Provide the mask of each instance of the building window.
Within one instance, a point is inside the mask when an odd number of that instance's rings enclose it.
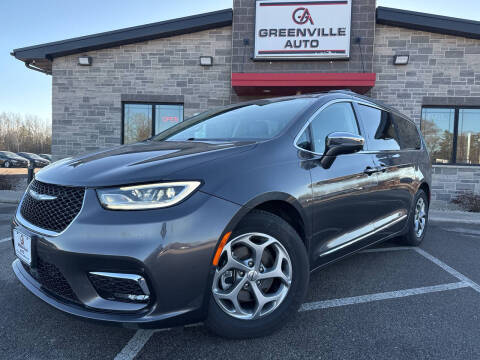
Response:
[[[422,116],[421,127],[426,143],[431,155],[433,164],[449,164],[472,165],[480,165],[480,108],[452,107],[424,107],[422,110]]]
[[[177,124],[183,121],[183,105],[161,104],[159,105],[155,105],[155,134],[158,134],[166,130],[172,126]]]
[[[123,103],[123,119],[122,144],[128,144],[133,143],[147,139],[164,131],[176,124],[183,121],[183,110],[184,108],[182,104],[169,104],[147,103]]]
[[[123,143],[126,144],[132,143],[146,139],[152,135],[152,105],[144,104],[124,104],[123,127]]]
[[[456,162],[459,163],[480,165],[480,109],[459,109],[458,120],[458,134],[457,139]]]

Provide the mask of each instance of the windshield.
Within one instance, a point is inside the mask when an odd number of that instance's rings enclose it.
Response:
[[[37,155],[32,153],[19,153],[20,156],[22,156],[33,159],[42,160],[46,160]]]
[[[0,151],[0,155],[10,157],[17,157],[19,156],[15,154],[15,153],[7,151]]]
[[[157,141],[214,140],[244,140],[269,139],[274,137],[280,133],[299,113],[313,103],[315,99],[311,98],[296,98],[277,101],[268,100],[251,104],[240,104],[202,113],[166,130],[153,138],[152,140]]]

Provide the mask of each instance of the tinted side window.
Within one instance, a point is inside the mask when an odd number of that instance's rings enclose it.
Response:
[[[325,149],[325,142],[327,135],[328,135],[334,132],[346,132],[359,135],[358,125],[350,103],[346,102],[342,102],[333,104],[322,110],[312,122],[310,126],[313,139],[313,145],[315,153],[323,153]]]
[[[411,122],[401,117],[394,115],[394,121],[396,125],[396,129],[398,136],[400,144],[401,149],[421,149],[421,142],[419,134],[415,125]]]
[[[363,122],[366,133],[365,135],[369,140],[369,150],[399,150],[400,146],[395,129],[393,118],[390,113],[368,106],[359,104],[358,106],[361,118]]]

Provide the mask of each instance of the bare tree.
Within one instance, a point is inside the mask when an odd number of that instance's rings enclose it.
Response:
[[[13,113],[8,113],[2,112],[0,115],[0,150],[4,150],[16,152],[51,153],[51,126],[49,122],[37,116],[31,115],[24,115]]]

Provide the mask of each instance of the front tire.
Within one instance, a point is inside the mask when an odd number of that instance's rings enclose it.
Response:
[[[420,189],[417,193],[415,197],[413,202],[414,206],[410,213],[408,226],[407,233],[400,238],[400,242],[404,245],[411,246],[419,246],[423,240],[427,231],[428,221],[428,213],[429,205],[427,196],[425,192]]]
[[[10,168],[10,166],[11,166],[9,161],[7,161],[4,163],[4,167],[6,168]]]
[[[215,272],[211,290],[212,294],[209,304],[209,312],[206,324],[209,330],[220,336],[228,338],[250,338],[268,335],[283,325],[298,309],[304,298],[309,280],[309,264],[306,249],[299,235],[289,224],[279,217],[268,212],[255,210],[246,216],[237,227],[231,236],[231,240],[224,248]]]

